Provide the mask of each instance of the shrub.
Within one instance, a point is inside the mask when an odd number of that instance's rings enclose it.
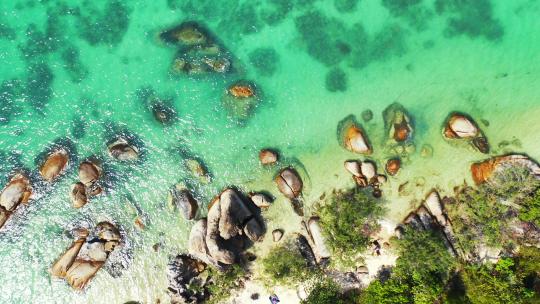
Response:
[[[301,256],[299,251],[291,244],[286,244],[280,246],[274,247],[262,261],[263,272],[275,285],[275,283],[284,285],[293,284],[300,281],[304,281],[310,277],[312,271],[307,268],[306,260]]]
[[[403,239],[398,241],[398,246],[400,255],[393,270],[390,278],[386,281],[377,280],[370,284],[361,296],[361,303],[371,304],[372,303],[420,303],[430,304],[435,302],[443,292],[444,288],[456,266],[456,262],[447,250],[443,242],[439,233],[435,231],[425,231],[407,230]]]
[[[346,191],[334,192],[325,203],[317,210],[320,217],[320,223],[328,245],[332,251],[334,257],[342,262],[347,258],[352,257],[365,250],[369,244],[369,236],[380,228],[377,220],[383,216],[386,210],[381,200],[375,198],[364,190],[352,189]]]
[[[533,195],[526,199],[524,201],[522,208],[519,213],[519,217],[521,220],[530,222],[540,228],[540,189],[538,189]]]
[[[309,296],[300,303],[305,304],[347,304],[352,302],[354,296],[347,296],[343,294],[339,286],[335,282],[330,279],[324,278],[326,279],[319,280],[311,286]]]
[[[239,279],[246,276],[247,273],[245,269],[238,265],[234,264],[233,266],[222,272],[209,267],[209,275],[213,283],[208,285],[208,290],[211,296],[207,303],[211,304],[219,303],[222,301],[230,297],[232,291],[239,287],[238,283]]]

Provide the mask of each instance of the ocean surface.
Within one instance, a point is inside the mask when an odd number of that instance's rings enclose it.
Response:
[[[338,144],[337,123],[352,113],[365,129],[375,151],[370,157],[382,167],[387,156],[382,111],[395,101],[403,105],[413,118],[416,152],[404,162],[402,171],[382,188],[389,203],[389,220],[398,221],[434,187],[449,195],[455,185],[470,182],[469,163],[489,157],[469,148],[450,144],[441,137],[443,122],[451,111],[461,111],[473,117],[489,140],[492,155],[518,151],[540,160],[540,1],[534,0],[415,0],[260,0],[250,1],[170,0],[140,1],[124,0],[74,1],[0,0],[0,179],[2,187],[17,170],[30,171],[36,194],[27,206],[20,206],[0,232],[0,303],[121,303],[131,300],[143,303],[168,302],[165,267],[172,256],[185,251],[191,223],[166,207],[167,192],[178,181],[188,184],[198,199],[203,217],[208,201],[225,187],[233,185],[247,192],[267,190],[279,199],[264,213],[269,229],[300,225],[288,202],[282,199],[271,179],[279,167],[295,165],[305,180],[304,201],[307,215],[323,193],[354,184],[343,168],[344,159],[364,158],[346,151]],[[91,227],[104,219],[118,224],[124,236],[123,246],[83,292],[73,291],[64,281],[51,279],[47,269],[72,241],[70,231],[76,227]],[[186,21],[196,21],[206,28],[231,59],[234,71],[224,75],[216,74],[194,76],[170,73],[177,48],[161,42],[158,33]],[[80,209],[73,208],[69,199],[70,185],[76,181],[78,162],[93,156],[102,160],[106,179],[105,192]],[[228,86],[240,79],[255,82],[261,101],[248,118],[241,122],[230,117],[221,102]],[[40,184],[37,172],[44,155],[57,144],[70,150],[70,169],[52,185]],[[128,164],[118,163],[107,155],[107,143],[119,134],[131,138],[142,152],[140,161]],[[158,123],[142,93],[151,91],[175,109],[178,117],[169,125]],[[182,161],[187,158],[201,159],[213,177],[208,185],[193,177]],[[258,150],[269,147],[279,150],[283,160],[274,168],[263,168],[258,162]],[[432,157],[421,157],[420,149],[428,144],[433,151]],[[373,119],[365,123],[361,117],[363,111],[372,110]],[[408,181],[406,194],[398,195],[397,188]],[[141,230],[133,225],[138,216],[146,226]]]

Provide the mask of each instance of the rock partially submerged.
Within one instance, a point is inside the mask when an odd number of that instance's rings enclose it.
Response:
[[[299,175],[295,169],[291,168],[285,168],[280,171],[276,177],[275,181],[280,192],[290,199],[294,199],[300,196],[302,192],[303,183]]]
[[[71,202],[72,200],[73,207],[77,208],[81,208],[82,207],[88,203],[88,197],[86,192],[86,188],[84,184],[80,182],[76,182],[78,183],[73,184],[71,189],[70,196]]]
[[[386,163],[386,167],[385,168],[387,173],[392,176],[396,175],[399,171],[401,167],[401,163],[399,158],[391,158],[393,159],[389,159]]]
[[[269,149],[262,149],[259,153],[259,159],[262,165],[270,165],[275,164],[278,160],[279,157],[277,152],[273,150]]]
[[[210,183],[212,179],[211,176],[206,167],[202,162],[197,159],[193,158],[187,158],[189,159],[185,159],[184,163],[188,171],[200,181],[201,183],[206,184]]]
[[[101,177],[102,171],[101,167],[97,163],[90,161],[85,161],[80,164],[78,173],[80,182],[73,184],[71,189],[70,196],[72,203],[75,208],[80,208],[87,204],[91,196],[98,195],[102,190],[98,183],[99,178]]]
[[[92,162],[88,161],[83,161],[79,166],[79,179],[81,183],[88,187],[93,185],[100,178],[101,174],[101,168],[96,164]]]
[[[534,161],[527,156],[516,154],[510,154],[512,155],[499,156],[488,159],[471,165],[471,171],[474,182],[478,185],[488,181],[497,172],[513,167],[522,167],[527,169],[535,178],[540,179],[540,166]]]
[[[385,124],[385,129],[389,140],[392,140],[398,143],[403,143],[412,140],[414,130],[412,125],[412,121],[409,114],[401,104],[395,102],[386,108],[383,112],[383,117]]]
[[[159,34],[159,38],[165,43],[180,46],[186,47],[188,46],[203,45],[207,43],[209,39],[206,29],[202,28],[198,23],[190,21],[184,22],[177,26],[171,28],[164,31]]]
[[[451,140],[459,139],[469,141],[474,148],[483,153],[489,153],[489,146],[488,142],[486,138],[483,134],[474,120],[465,114],[459,113],[451,113],[447,119],[445,125],[443,132],[444,137]]]
[[[272,202],[272,198],[268,197],[266,194],[262,193],[252,193],[251,195],[250,193],[250,198],[255,205],[260,208],[269,208]]]
[[[29,200],[32,193],[32,189],[29,181],[27,177],[21,174],[16,174],[18,175],[13,176],[9,182],[4,188],[0,194],[0,228],[2,228],[5,223],[16,209],[21,203],[26,204]]]
[[[40,173],[44,180],[48,182],[51,182],[64,172],[69,163],[69,159],[68,152],[64,149],[60,149],[55,151],[48,155],[48,156],[43,164],[40,169]]]
[[[83,289],[90,281],[104,264],[111,252],[116,248],[120,241],[121,236],[117,228],[112,224],[108,222],[101,222],[96,225],[92,238],[88,241],[89,233],[85,230],[81,230],[78,237],[66,251],[60,257],[52,266],[50,271],[52,276],[59,278],[64,278],[74,289]]]
[[[198,208],[198,204],[189,190],[184,184],[180,183],[174,186],[169,192],[168,197],[168,203],[169,207],[173,210],[181,210],[182,214],[185,219],[190,220],[194,219],[197,213]]]
[[[119,138],[108,146],[109,155],[115,159],[121,161],[133,161],[139,159],[139,152],[138,148],[130,144],[129,144],[127,140],[123,138]]]
[[[351,152],[368,155],[372,153],[372,149],[365,132],[359,123],[357,123],[355,117],[351,115],[342,120],[338,125],[338,139],[343,147]]]
[[[261,99],[260,97],[260,93],[253,82],[244,80],[240,80],[229,86],[222,98],[222,103],[224,108],[232,119],[241,122],[245,122],[252,114],[258,105]]]

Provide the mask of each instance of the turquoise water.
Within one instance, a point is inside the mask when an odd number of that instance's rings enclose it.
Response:
[[[207,202],[225,186],[235,185],[247,191],[267,190],[279,196],[271,181],[275,169],[261,169],[257,157],[259,149],[270,146],[281,151],[285,163],[303,167],[307,186],[304,197],[308,209],[323,192],[352,183],[342,168],[343,160],[356,156],[339,147],[336,137],[337,123],[348,115],[371,109],[375,118],[364,126],[375,148],[373,158],[380,162],[385,159],[382,111],[395,100],[402,103],[415,119],[415,145],[431,144],[435,156],[427,160],[415,155],[404,165],[404,171],[384,188],[391,205],[390,217],[397,221],[431,186],[446,191],[468,179],[469,162],[487,157],[466,148],[450,146],[439,135],[445,116],[458,109],[490,124],[480,124],[492,145],[492,154],[516,151],[540,159],[538,116],[540,112],[540,1],[456,1],[335,0],[213,1],[0,1],[0,176],[4,185],[14,170],[23,168],[36,174],[42,154],[55,142],[71,146],[72,162],[66,175],[49,187],[36,186],[37,194],[27,207],[21,206],[0,233],[0,303],[119,303],[130,300],[167,302],[165,266],[170,256],[185,250],[190,224],[166,208],[167,189],[181,180],[192,186],[204,213]],[[117,258],[100,272],[84,293],[75,292],[62,281],[51,280],[46,270],[71,241],[68,231],[79,225],[90,226],[104,219],[119,223],[127,240]],[[187,20],[197,20],[205,26],[234,57],[235,74],[196,77],[169,73],[177,49],[159,42],[158,32]],[[69,200],[69,187],[76,179],[76,164],[92,155],[105,160],[107,191],[80,209],[73,209]],[[221,102],[227,86],[239,79],[253,80],[262,93],[261,103],[243,125],[229,118]],[[119,164],[108,157],[105,144],[117,134],[130,134],[142,151],[142,160],[134,164]],[[136,92],[150,86],[162,99],[170,99],[179,116],[171,126],[160,125]],[[181,163],[187,154],[204,160],[214,179],[207,186],[194,179]],[[280,199],[265,213],[270,229],[296,220],[286,202]],[[402,182],[424,178],[410,197],[397,197],[396,188]],[[136,216],[142,216],[147,226],[142,232],[132,225]],[[514,142],[508,147],[497,145],[503,140]],[[151,247],[156,243],[163,244],[157,253]]]

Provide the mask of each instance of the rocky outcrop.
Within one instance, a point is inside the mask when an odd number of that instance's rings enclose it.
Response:
[[[21,203],[26,204],[29,200],[32,193],[32,189],[29,181],[27,177],[21,174],[17,174],[13,176],[9,182],[4,188],[0,194],[0,228],[2,228],[5,223],[16,209]]]
[[[250,241],[255,242],[260,240],[264,234],[265,230],[264,225],[258,215],[253,212],[248,204],[236,190],[230,189],[226,189],[210,203],[207,221],[200,220],[192,229],[189,243],[190,253],[209,264],[215,265],[219,263],[229,265],[235,263],[237,256],[243,249],[242,243],[245,238]]]
[[[48,155],[41,167],[39,171],[44,180],[48,182],[51,182],[64,172],[64,171],[68,165],[69,161],[69,157],[67,151],[63,149],[60,149]]]
[[[98,181],[101,176],[102,172],[101,168],[95,163],[91,161],[84,161],[79,165],[79,169],[78,173],[80,182],[73,184],[71,188],[70,196],[72,203],[75,208],[80,208],[87,204],[90,198],[91,197],[100,194],[102,190],[100,186],[98,185]]]
[[[403,220],[402,224],[407,225],[417,230],[439,230],[443,236],[443,240],[448,248],[449,252],[464,259],[465,254],[455,238],[452,226],[445,212],[439,195],[435,190],[429,193],[422,205],[412,212]],[[399,238],[404,232],[404,230],[397,227],[396,234]]]
[[[277,152],[273,150],[269,149],[262,149],[259,153],[259,159],[261,164],[264,165],[270,165],[275,164],[278,160],[279,157]]]
[[[79,179],[81,183],[88,187],[93,185],[98,180],[101,175],[101,168],[92,162],[88,161],[83,161],[79,166]]]
[[[71,202],[72,200],[73,207],[77,208],[81,208],[82,207],[88,203],[88,197],[86,192],[86,188],[84,184],[80,182],[73,184],[71,189],[70,196]]]
[[[171,210],[180,210],[182,214],[185,219],[190,220],[194,219],[197,213],[198,209],[198,204],[189,190],[184,184],[180,183],[174,186],[169,192],[168,197],[168,205]]]
[[[459,139],[469,141],[474,148],[483,153],[489,153],[489,145],[486,138],[478,127],[478,125],[471,118],[464,114],[460,113],[453,113],[447,118],[443,132],[444,137],[451,140],[454,139]]]
[[[109,155],[115,159],[121,161],[133,161],[139,159],[139,152],[138,148],[129,144],[127,140],[123,138],[119,138],[108,146]]]
[[[353,179],[357,185],[359,187],[363,188],[368,186],[372,188],[372,194],[376,197],[382,196],[382,191],[380,190],[380,186],[387,181],[386,176],[377,173],[377,169],[375,163],[369,160],[362,161],[352,160],[347,160],[344,164],[345,169],[351,173]]]
[[[208,291],[204,288],[208,281],[204,278],[199,276],[205,269],[206,265],[200,261],[187,255],[181,254],[172,259],[167,266],[167,276],[169,284],[168,289],[169,293],[171,296],[172,303],[203,303],[209,296]]]
[[[474,182],[478,185],[488,181],[496,173],[512,167],[521,167],[527,169],[535,178],[540,179],[540,166],[534,161],[527,156],[516,154],[510,154],[512,155],[499,156],[488,159],[471,165],[471,171]]]
[[[77,239],[72,244],[60,257],[52,266],[50,271],[52,276],[59,278],[64,278],[74,289],[83,289],[95,275],[103,265],[112,251],[116,248],[120,241],[121,235],[117,228],[112,224],[108,222],[99,222],[91,235],[85,229],[79,230]]]

